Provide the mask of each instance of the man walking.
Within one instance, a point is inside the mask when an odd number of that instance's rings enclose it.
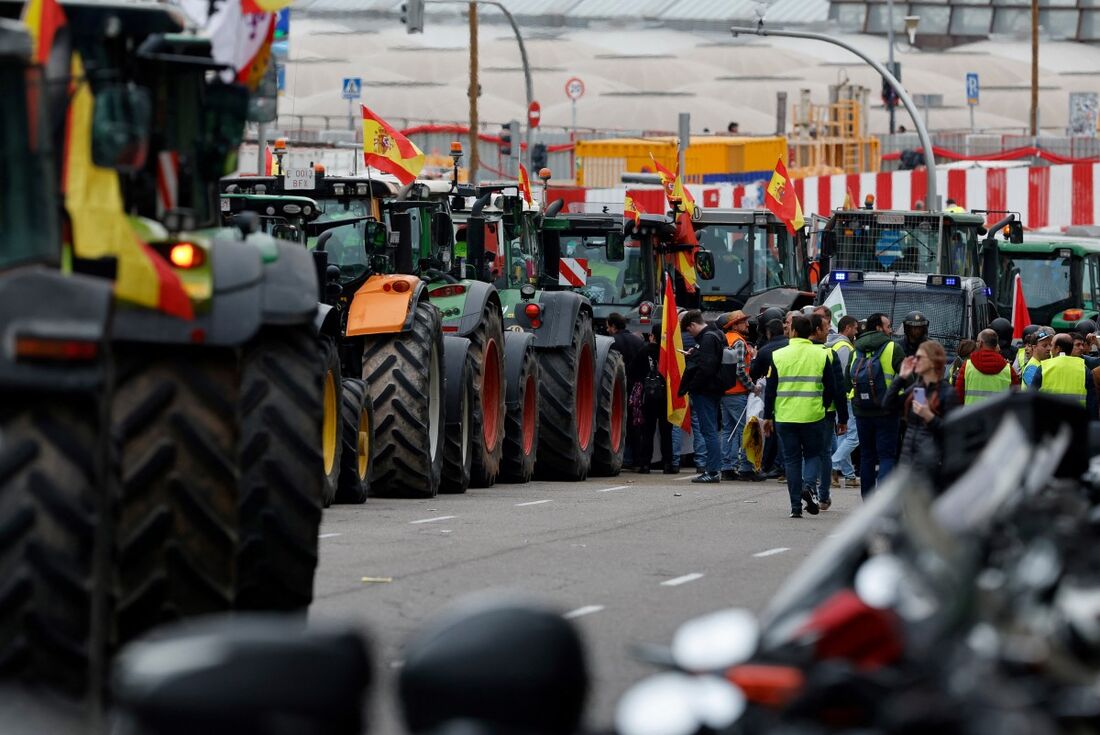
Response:
[[[1053,340],[1053,356],[1039,366],[1032,380],[1030,388],[1046,394],[1064,397],[1074,400],[1086,409],[1090,421],[1097,419],[1097,398],[1095,386],[1082,358],[1072,356],[1073,340],[1069,334],[1059,334]]]
[[[867,330],[855,342],[856,357],[850,369],[850,379],[853,385],[852,405],[857,422],[857,430],[860,449],[860,474],[861,496],[865,498],[872,493],[877,481],[886,477],[894,466],[897,458],[900,420],[897,412],[883,408],[881,404],[887,388],[900,368],[904,353],[902,348],[891,339],[891,319],[883,313],[874,313],[866,319]]]
[[[821,510],[828,510],[831,505],[831,457],[834,451],[838,425],[846,425],[848,420],[847,406],[843,393],[843,374],[835,354],[828,348],[826,343],[831,325],[831,320],[814,311],[810,317],[812,331],[811,342],[824,350],[827,358],[827,367],[832,373],[835,390],[833,402],[825,404],[825,417],[821,423],[822,437],[821,454],[817,477],[806,479],[807,470],[804,466],[804,484],[815,486],[818,503]]]
[[[993,329],[984,329],[978,335],[978,347],[960,367],[955,382],[955,390],[962,405],[971,405],[982,401],[989,397],[1007,392],[1014,387],[1019,387],[1020,379],[1017,373],[1003,357],[998,334]]]
[[[719,483],[721,478],[720,473],[722,459],[718,425],[719,401],[724,392],[719,377],[719,371],[726,342],[723,333],[715,326],[706,324],[699,310],[688,310],[681,318],[681,329],[694,338],[695,346],[686,356],[687,365],[680,387],[680,395],[690,394],[692,414],[698,418],[699,432],[706,448],[706,463],[702,473],[691,481],[694,483]]]
[[[786,475],[792,518],[801,518],[803,501],[807,512],[815,516],[820,510],[812,488],[818,474],[822,451],[822,424],[825,419],[826,407],[838,396],[827,351],[809,341],[812,330],[811,320],[801,315],[792,318],[790,344],[773,354],[773,367],[768,377],[765,395],[764,431],[767,436],[774,431],[781,437],[786,468]],[[808,472],[803,474],[804,463]]]
[[[759,481],[764,479],[749,463],[742,449],[742,435],[746,420],[746,410],[749,396],[757,391],[749,375],[749,368],[752,356],[752,350],[747,340],[749,317],[742,311],[738,310],[719,316],[715,323],[718,328],[724,331],[729,355],[732,359],[737,381],[721,398],[722,448],[722,463],[721,480]]]
[[[858,479],[850,457],[859,444],[855,417],[852,409],[849,372],[854,352],[854,342],[858,327],[858,321],[849,314],[839,320],[837,333],[829,337],[826,344],[834,353],[844,376],[842,388],[847,406],[849,419],[845,433],[838,436],[837,445],[830,459],[831,466],[835,479],[833,484],[839,488],[841,476],[847,486],[854,487]]]

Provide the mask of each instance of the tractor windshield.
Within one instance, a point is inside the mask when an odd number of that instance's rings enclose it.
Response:
[[[745,225],[709,224],[697,232],[700,247],[713,253],[715,262],[714,280],[700,282],[704,294],[732,296],[742,294],[747,295],[783,285],[796,286],[799,282],[796,260],[792,252],[789,235],[784,231],[776,231]]]
[[[1002,253],[998,275],[1000,280],[998,293],[1006,296],[1000,300],[1005,301],[1012,296],[1015,276],[1018,272],[1022,280],[1024,294],[1029,308],[1038,308],[1054,305],[1074,305],[1075,295],[1072,291],[1074,261],[1070,257],[1058,257],[1050,253],[1029,255],[1017,253],[1010,254]]]
[[[50,203],[53,192],[49,150],[49,131],[40,109],[32,105],[47,99],[39,68],[29,69],[20,63],[12,64],[9,58],[0,61],[0,94],[6,102],[0,106],[0,128],[6,132],[0,139],[0,161],[6,180],[0,192],[0,269],[28,262],[57,262],[60,254],[60,244],[55,216],[58,207]]]
[[[369,270],[369,258],[366,247],[368,223],[373,233],[381,224],[375,221],[358,220],[330,230],[331,234],[326,241],[325,249],[328,254],[328,263],[339,267],[342,280],[350,281],[359,278]],[[372,216],[373,209],[369,200],[324,198],[317,201],[321,213],[315,221],[321,223]],[[315,246],[318,238],[310,237],[308,244],[311,248]],[[380,255],[386,246],[384,236],[378,250]],[[370,243],[376,241],[372,236]]]
[[[939,270],[938,259],[940,240],[940,218],[889,212],[878,213],[853,211],[837,213],[832,224],[835,232],[835,248],[830,265],[831,269],[848,269],[869,272],[895,272],[934,273]],[[955,231],[950,246],[963,266],[966,259],[965,231]],[[951,268],[950,273],[969,274],[969,271]]]
[[[487,253],[492,246],[500,248],[495,253],[493,269],[494,285],[499,289],[519,288],[525,284],[534,282],[537,278],[539,250],[537,243],[536,228],[533,222],[524,214],[500,220],[504,236],[499,245],[490,245],[489,235],[497,231],[497,227],[491,223],[486,244]]]
[[[609,260],[607,256],[608,237],[622,240],[621,234],[611,233],[606,235],[578,234],[563,234],[560,241],[562,257],[587,260],[588,275],[585,286],[577,289],[594,304],[634,306],[641,300],[644,286],[643,264],[640,247],[627,247],[624,259],[619,261]]]

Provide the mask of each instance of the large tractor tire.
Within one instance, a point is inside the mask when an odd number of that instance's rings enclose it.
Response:
[[[571,343],[566,347],[537,351],[541,373],[540,394],[540,422],[536,472],[541,478],[580,481],[586,479],[590,470],[594,447],[595,392],[595,348],[591,316],[582,312],[575,321]]]
[[[380,497],[427,498],[438,495],[441,478],[445,420],[442,327],[438,309],[428,302],[417,302],[411,330],[366,340],[363,361],[363,376],[373,401],[376,431],[374,472],[371,477],[371,494]]]
[[[472,360],[474,389],[473,418],[471,437],[473,457],[472,484],[476,487],[491,487],[496,481],[500,471],[503,452],[505,412],[504,336],[500,308],[496,303],[487,300],[483,308],[479,327],[466,336],[470,339],[470,353]]]
[[[335,499],[337,503],[350,504],[363,504],[369,495],[369,479],[373,464],[374,423],[373,416],[373,405],[367,392],[366,383],[360,379],[344,378],[342,391],[341,428],[342,445],[339,485]]]
[[[625,364],[621,353],[610,348],[610,338],[598,338],[601,343],[597,347],[597,391],[595,437],[591,474],[604,477],[617,476],[621,472],[626,443],[628,395]]]
[[[55,691],[77,700],[87,695],[94,679],[92,670],[104,651],[104,633],[93,625],[97,591],[104,588],[96,579],[96,529],[103,520],[104,498],[102,471],[107,445],[101,445],[98,411],[94,399],[73,397],[5,396],[0,402],[0,552],[0,677]]]
[[[321,337],[320,346],[324,367],[322,429],[321,447],[323,464],[323,507],[329,507],[335,500],[338,492],[343,444],[341,437],[342,378],[338,347],[332,339]]]
[[[473,410],[475,401],[473,356],[470,349],[471,341],[462,337],[445,336],[444,342],[446,385],[446,409],[447,419],[443,452],[443,469],[440,492],[455,494],[465,493],[470,484],[474,456],[473,437],[478,427],[474,420]]]
[[[540,370],[533,346],[533,337],[530,333],[510,332],[505,334],[505,362],[507,382],[503,456],[499,481],[510,483],[527,483],[534,477],[539,434],[539,398]]]
[[[117,501],[115,524],[116,554],[115,577],[116,644],[122,644],[163,622],[231,609],[235,595],[239,519],[238,464],[238,357],[235,351],[217,348],[179,349],[158,348],[154,356],[148,345],[124,345],[116,350],[117,380],[112,402],[112,430],[120,476],[121,497]]]
[[[239,456],[241,470],[240,541],[238,557],[237,609],[298,611],[307,608],[312,598],[325,479],[324,464],[324,428],[327,420],[327,373],[314,334],[306,327],[266,328],[246,346],[241,363],[241,437]]]

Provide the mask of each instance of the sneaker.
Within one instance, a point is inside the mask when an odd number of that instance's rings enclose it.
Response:
[[[724,481],[734,481],[739,479],[738,474],[735,470],[727,470],[723,469],[721,473],[720,479]]]
[[[840,488],[841,484],[840,475],[838,471],[832,471],[832,477],[831,486],[834,488]]]
[[[740,481],[755,482],[760,482],[766,479],[764,475],[753,471],[743,471],[737,473],[736,479]]]
[[[818,502],[818,506],[821,511],[828,511],[831,506],[831,500],[822,500]]]
[[[812,515],[816,515],[819,513],[820,509],[814,492],[808,488],[804,488],[801,495],[801,499],[804,501],[806,511]]]
[[[789,518],[796,519],[802,519],[802,512],[800,508],[797,509],[793,509],[790,511]]]
[[[690,481],[699,484],[703,483],[708,484],[719,483],[721,480],[719,473],[712,473],[704,472]]]
[[[859,489],[859,480],[858,476],[853,474],[854,475],[843,477],[843,483],[846,488],[852,488]]]

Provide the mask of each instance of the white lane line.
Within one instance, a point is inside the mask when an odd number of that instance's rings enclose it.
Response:
[[[545,499],[543,500],[533,501],[515,504],[517,508],[518,507],[530,506],[548,503],[553,501],[550,499]]]
[[[419,524],[435,522],[452,519],[457,516],[451,515],[447,516],[441,516],[430,518],[411,521],[410,524]]]
[[[340,533],[327,533],[325,534],[320,534],[318,539],[323,539],[337,537],[343,535]]]
[[[753,557],[761,558],[783,553],[791,549],[788,547],[779,547],[752,554]]]
[[[566,613],[562,616],[566,619],[571,619],[599,612],[605,609],[603,605],[587,605]]]
[[[598,490],[597,492],[602,492],[600,493],[615,491],[620,490],[629,489],[630,485],[623,485],[621,486],[616,486],[608,488]]]
[[[663,586],[678,586],[701,578],[705,575],[701,573],[692,573],[683,576],[664,581],[660,583]]]

